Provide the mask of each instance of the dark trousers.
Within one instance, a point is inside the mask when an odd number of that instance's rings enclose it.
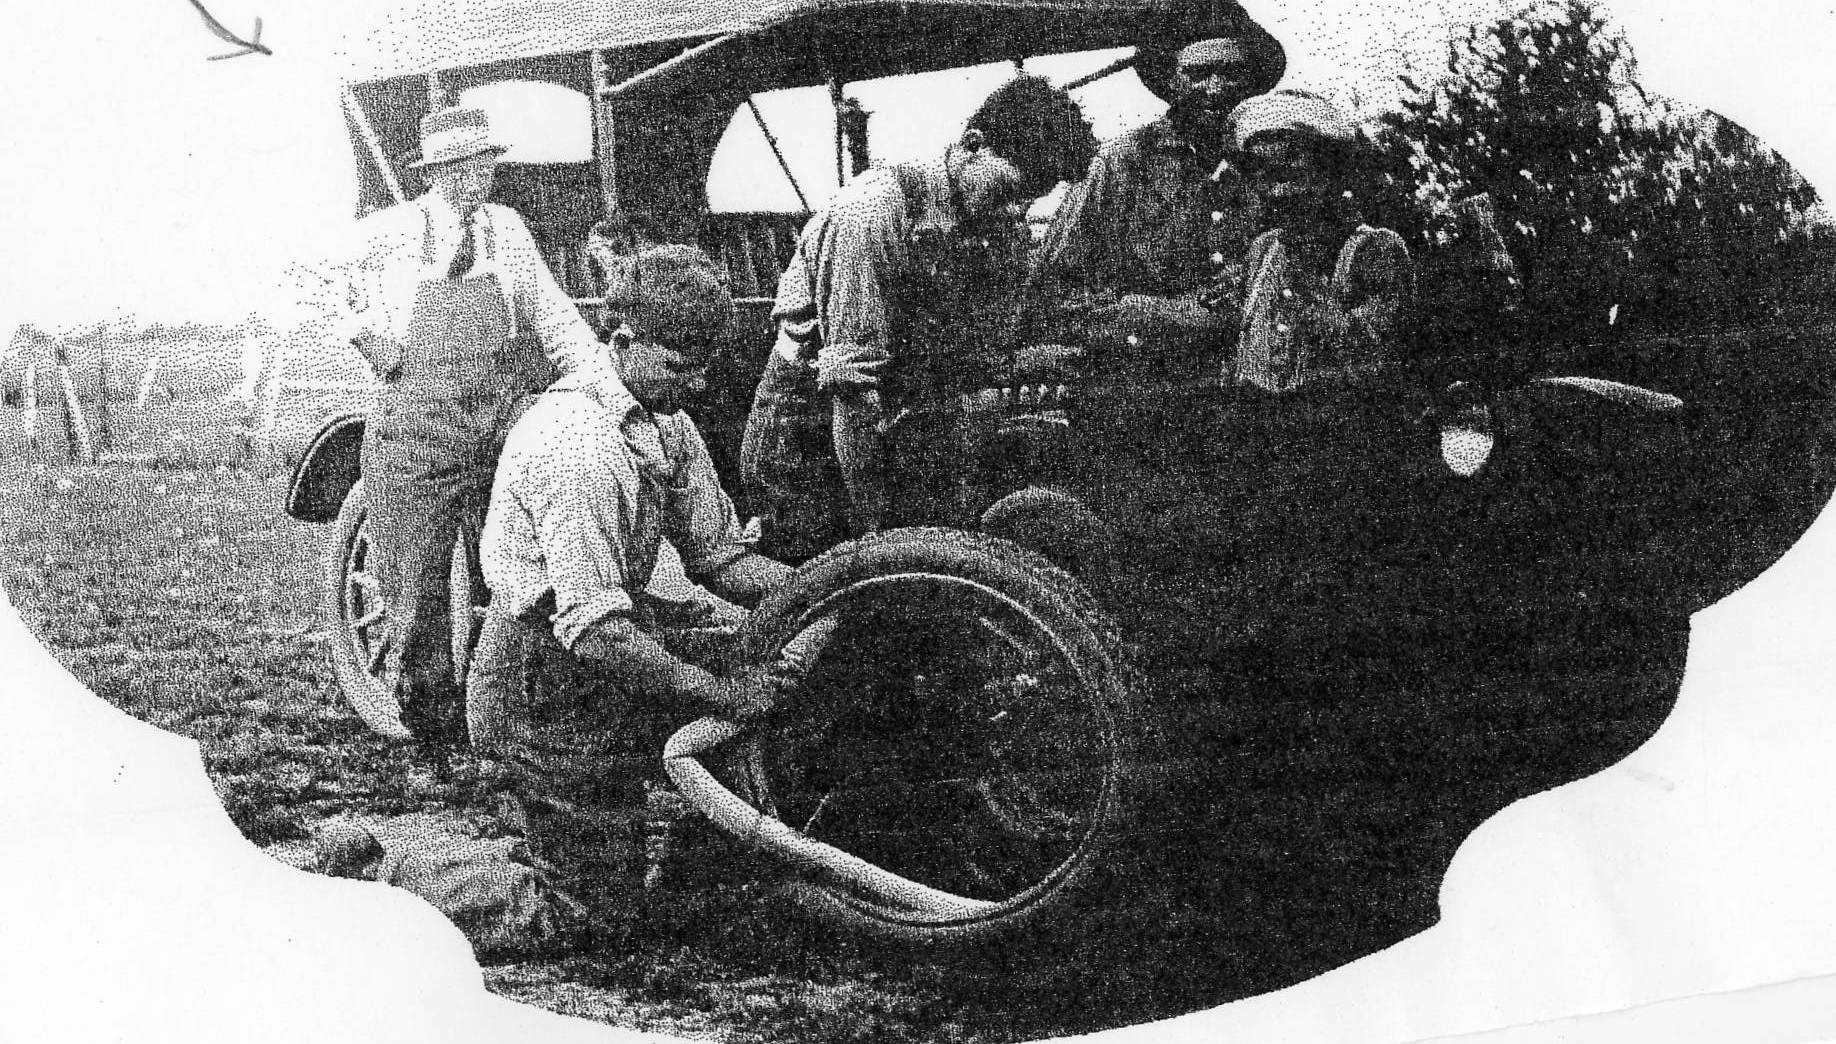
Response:
[[[759,384],[748,419],[742,451],[742,478],[765,523],[760,552],[796,565],[848,539],[848,494],[834,450],[830,400],[807,386],[812,379],[774,353]],[[947,525],[973,529],[987,503],[980,459],[999,422],[999,406],[993,393],[936,393],[911,402],[886,433],[885,485],[889,504],[881,526]]]
[[[554,884],[604,920],[620,920],[633,910],[644,886],[646,837],[668,826],[652,821],[671,796],[662,785],[661,750],[671,731],[700,714],[699,709],[664,706],[654,693],[636,691],[602,666],[576,657],[559,645],[546,621],[527,621],[493,611],[487,616],[468,679],[468,711],[475,745],[509,764],[526,821],[526,839],[532,854],[552,869]],[[674,654],[711,671],[725,671],[733,650],[731,630],[648,628]]]
[[[463,526],[471,528],[473,539],[460,546],[476,547],[476,531],[487,505],[501,438],[500,426],[506,407],[498,398],[436,399],[387,395],[367,424],[362,463],[373,556],[393,621],[383,680],[401,708],[403,724],[419,739],[448,743],[464,741],[463,694],[455,674],[450,583],[454,551]],[[470,576],[479,576],[476,561],[470,563]]]

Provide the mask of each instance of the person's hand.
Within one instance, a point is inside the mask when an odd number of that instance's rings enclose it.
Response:
[[[781,699],[803,686],[840,625],[840,617],[830,616],[820,619],[804,628],[784,646],[770,662],[741,669],[733,674],[716,680],[715,691],[710,701],[722,715],[742,724],[757,721],[770,713]]]
[[[818,387],[825,390],[845,389],[852,390],[865,390],[878,388],[891,358],[886,349],[875,346],[844,346],[825,345],[818,353],[816,363]]]
[[[1244,273],[1242,264],[1226,265],[1210,284],[1199,289],[1194,298],[1199,306],[1230,323],[1237,322],[1242,313],[1245,297]]]

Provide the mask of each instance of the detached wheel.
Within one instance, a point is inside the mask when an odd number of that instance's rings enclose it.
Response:
[[[402,721],[400,705],[383,684],[382,675],[393,631],[388,604],[381,591],[380,571],[368,524],[364,484],[359,479],[341,503],[332,540],[324,562],[321,615],[329,632],[326,654],[340,690],[364,723],[377,732],[398,739],[412,738]],[[449,581],[453,664],[461,687],[476,638],[483,596],[476,578],[475,554],[469,552],[471,537],[455,543]]]
[[[985,941],[1070,912],[1101,873],[1132,814],[1132,739],[1137,723],[1137,678],[1111,622],[1074,580],[1039,556],[1003,540],[957,530],[892,530],[836,549],[803,566],[792,583],[761,605],[746,626],[750,655],[771,659],[812,628],[826,633],[806,675],[761,737],[765,783],[781,823],[820,850],[841,853],[824,868],[790,857],[793,897],[831,921],[916,943]]]

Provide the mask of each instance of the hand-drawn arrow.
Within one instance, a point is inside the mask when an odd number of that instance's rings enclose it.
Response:
[[[242,49],[231,53],[209,56],[208,60],[220,60],[255,53],[273,56],[272,50],[261,43],[262,21],[259,16],[255,19],[252,39],[245,40],[230,31],[205,8],[201,0],[190,0],[191,4],[199,13],[209,31],[223,41],[237,46]]]

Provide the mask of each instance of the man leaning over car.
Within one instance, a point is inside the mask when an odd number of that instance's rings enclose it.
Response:
[[[958,140],[932,161],[873,168],[845,187],[807,223],[780,281],[773,316],[779,328],[748,417],[742,456],[742,480],[764,508],[765,544],[773,553],[796,561],[842,540],[890,525],[965,521],[951,517],[955,484],[965,479],[964,397],[987,386],[1008,363],[1027,246],[1022,211],[1027,204],[1084,169],[1095,146],[1088,124],[1069,95],[1038,77],[1021,75],[994,90],[970,118]]]

